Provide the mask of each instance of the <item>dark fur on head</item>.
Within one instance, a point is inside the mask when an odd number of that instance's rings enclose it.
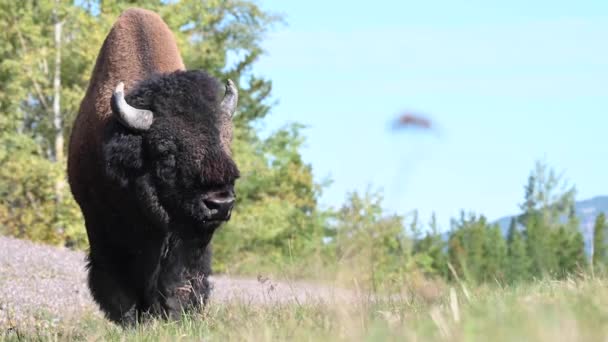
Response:
[[[234,196],[234,183],[239,174],[230,152],[232,130],[231,117],[219,108],[223,96],[218,81],[201,71],[185,71],[171,31],[157,14],[141,9],[129,9],[117,20],[101,48],[89,85],[73,127],[69,146],[68,173],[71,190],[83,213],[90,245],[89,262],[89,287],[95,300],[109,319],[122,324],[134,323],[146,314],[177,317],[185,310],[200,307],[209,295],[210,285],[207,278],[211,272],[210,240],[221,223],[229,219]],[[153,123],[147,130],[135,130],[117,120],[117,107],[111,93],[120,82],[124,82],[126,89],[125,101],[132,107],[153,111]],[[218,203],[222,205],[213,210],[210,206]]]
[[[217,81],[201,71],[178,71],[173,73],[154,76],[140,83],[126,97],[127,102],[135,107],[150,110],[154,113],[154,122],[148,131],[135,132],[114,121],[107,126],[103,147],[103,155],[107,185],[115,188],[117,193],[122,193],[124,197],[116,202],[114,214],[133,222],[146,222],[146,225],[136,225],[122,229],[134,229],[133,234],[149,234],[141,237],[142,241],[134,241],[131,252],[142,253],[147,257],[140,259],[132,266],[141,267],[143,263],[150,263],[143,268],[151,270],[139,279],[130,279],[129,273],[138,271],[129,267],[124,275],[127,284],[137,281],[139,287],[146,288],[145,295],[137,300],[134,307],[137,313],[155,311],[178,315],[183,306],[196,306],[197,302],[207,297],[209,289],[206,280],[209,270],[210,253],[204,249],[221,221],[207,219],[210,208],[206,207],[202,197],[211,190],[226,189],[232,191],[239,172],[221,139],[221,132],[228,129],[218,107],[221,97],[218,93],[219,85]],[[187,296],[178,300],[177,288],[191,289]],[[116,263],[124,263],[130,256],[124,255],[117,259]],[[97,262],[92,254],[91,264]],[[119,265],[108,265],[113,270]],[[155,236],[149,232],[160,232]]]
[[[148,213],[156,224],[163,227],[181,228],[180,233],[204,233],[215,228],[218,222],[206,222],[205,214],[209,209],[203,203],[202,196],[209,191],[228,188],[231,192],[239,172],[222,141],[221,132],[231,129],[220,116],[226,115],[217,109],[221,98],[218,94],[219,85],[217,81],[201,71],[178,71],[170,74],[157,75],[139,84],[125,99],[136,108],[151,110],[154,114],[154,123],[150,129],[142,133],[133,132],[117,123],[108,127],[104,149],[104,156],[107,176],[120,187],[132,187],[133,193],[137,196],[134,200]]]

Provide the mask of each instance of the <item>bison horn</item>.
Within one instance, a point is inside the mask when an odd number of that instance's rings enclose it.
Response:
[[[112,103],[118,115],[117,118],[123,125],[134,130],[144,131],[149,129],[153,121],[153,112],[148,110],[138,109],[133,107],[127,103],[124,97],[124,83],[120,82],[116,87],[112,97]]]
[[[238,91],[235,85],[232,80],[228,79],[225,86],[225,93],[224,97],[221,102],[220,106],[222,111],[230,117],[232,117],[235,113],[238,100]]]

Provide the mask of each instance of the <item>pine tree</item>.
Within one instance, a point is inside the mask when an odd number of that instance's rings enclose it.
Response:
[[[571,234],[577,229],[578,224],[574,210],[575,187],[571,187],[558,175],[544,163],[539,161],[530,173],[525,189],[524,201],[520,206],[523,212],[519,217],[519,223],[523,225],[527,251],[531,261],[531,275],[537,277],[552,276],[559,270],[564,269],[564,263],[568,263],[566,256],[557,254],[569,253],[577,258],[577,262],[581,260],[578,255],[577,237]],[[564,216],[568,218],[568,235],[558,231],[563,225]],[[567,244],[573,251],[558,251],[559,245]],[[567,266],[568,270],[573,267]]]
[[[570,267],[569,271],[572,273],[586,270],[588,265],[588,260],[585,254],[585,245],[583,236],[581,232],[578,230],[572,233],[570,243]]]
[[[592,262],[595,273],[596,272],[604,273],[607,269],[608,263],[608,247],[606,239],[607,235],[608,226],[606,221],[606,217],[605,213],[600,213],[596,218],[594,226],[593,237],[593,247]]]
[[[467,267],[467,246],[465,246],[464,230],[463,229],[465,222],[465,216],[464,211],[461,211],[460,216],[460,220],[452,219],[451,222],[451,229],[448,240],[448,263],[452,266],[452,270],[455,272],[457,277],[471,278]],[[454,274],[450,271],[449,276],[449,280],[456,280]]]
[[[568,272],[572,273],[583,270],[586,270],[589,263],[585,251],[585,246],[584,239],[582,234],[579,220],[577,216],[574,200],[568,200],[568,219],[566,228],[569,233],[569,255],[568,257],[569,265]]]
[[[555,271],[557,262],[556,259],[553,236],[541,213],[528,213],[525,223],[525,234],[527,253],[530,256],[531,266],[530,270],[533,277],[542,277],[550,275]]]
[[[479,283],[489,279],[488,275],[485,273],[487,267],[486,260],[488,233],[487,220],[483,215],[477,216],[472,213],[466,215],[461,211],[460,221],[452,220],[452,231],[448,243],[448,259],[458,274],[462,276],[469,281]]]
[[[433,270],[436,274],[441,276],[446,277],[448,273],[447,261],[446,248],[446,244],[440,232],[435,213],[433,211],[430,223],[430,227],[431,231],[429,235],[430,240],[430,246],[428,252],[429,255],[432,260],[432,266]]]
[[[517,228],[515,220],[512,219],[508,234],[508,250],[507,273],[507,280],[511,283],[515,283],[524,280],[529,279],[530,275],[531,260],[530,259],[527,250],[526,242],[523,235]]]
[[[582,235],[579,231],[570,230],[566,227],[562,226],[553,233],[555,256],[557,262],[555,276],[563,278],[578,271],[586,266],[586,261],[584,251],[584,243]]]
[[[509,247],[511,245],[515,234],[517,229],[517,222],[515,218],[511,218],[509,226],[507,233],[507,243]]]
[[[496,224],[485,228],[484,229],[486,230],[483,254],[482,279],[487,282],[495,280],[504,281],[506,277],[506,265],[508,252],[507,243],[501,231],[500,227]]]
[[[445,252],[445,248],[446,244],[439,231],[435,213],[433,213],[429,223],[430,231],[422,238],[415,238],[413,252],[417,266],[421,271],[430,276],[436,276],[447,277],[448,273],[447,260],[447,256]]]

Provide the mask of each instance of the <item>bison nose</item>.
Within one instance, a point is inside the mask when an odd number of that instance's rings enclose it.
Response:
[[[213,191],[206,194],[205,198],[203,201],[206,207],[211,210],[208,219],[213,220],[229,220],[233,206],[235,202],[235,197],[233,191]]]

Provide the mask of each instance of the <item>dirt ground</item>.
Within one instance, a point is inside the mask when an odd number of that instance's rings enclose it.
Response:
[[[81,252],[33,243],[29,241],[0,236],[0,327],[34,323],[42,321],[52,324],[68,319],[80,317],[86,314],[101,315],[91,297],[86,284],[85,255]],[[350,296],[348,292],[330,287],[304,282],[291,282],[277,281],[261,277],[257,279],[231,277],[221,275],[212,277],[213,289],[211,301],[212,306],[231,300],[238,300],[255,305],[262,305],[290,301],[303,302],[307,301],[344,299]]]

